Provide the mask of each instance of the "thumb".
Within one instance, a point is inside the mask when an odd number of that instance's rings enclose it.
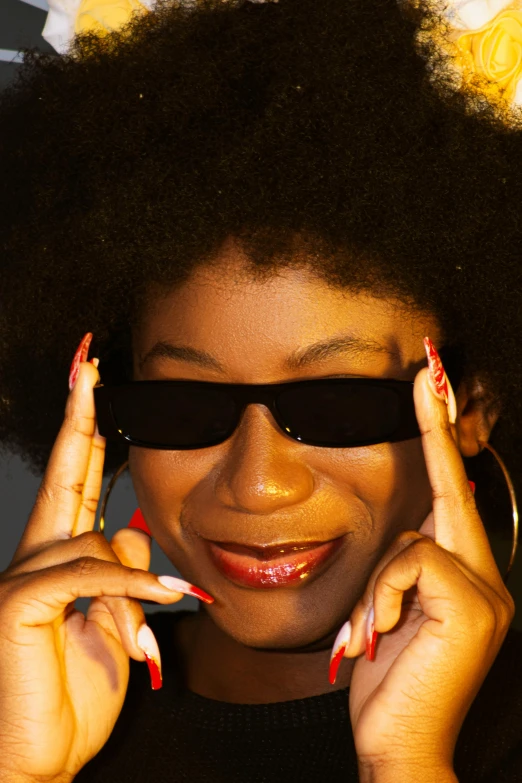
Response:
[[[123,528],[117,531],[110,542],[112,548],[118,558],[122,564],[128,567],[148,570],[150,565],[151,555],[151,546],[152,540],[145,532],[138,529]]]

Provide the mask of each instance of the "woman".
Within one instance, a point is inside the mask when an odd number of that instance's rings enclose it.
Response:
[[[1,440],[44,474],[37,500],[12,562],[0,578],[0,778],[4,781],[393,781],[518,780],[522,771],[520,633],[510,629],[515,607],[489,546],[484,520],[498,529],[506,522],[487,441],[496,444],[516,478],[521,383],[519,273],[520,134],[499,122],[493,109],[468,112],[469,94],[454,90],[442,75],[435,86],[413,40],[429,12],[386,1],[288,0],[264,4],[206,1],[193,8],[167,1],[107,36],[81,35],[64,58],[27,54],[19,82],[1,97],[2,193],[1,359]],[[128,458],[143,530],[122,527],[109,543],[94,527],[103,473],[112,475]],[[152,535],[183,579],[148,573]],[[160,611],[145,616],[140,601],[173,606],[188,592],[201,598],[199,612]],[[86,616],[73,609],[76,597],[93,597]],[[68,397],[63,383],[73,353]]]

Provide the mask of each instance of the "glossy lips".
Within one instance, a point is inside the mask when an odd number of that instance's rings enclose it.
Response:
[[[258,588],[274,588],[295,583],[304,579],[322,564],[338,550],[342,542],[342,537],[328,542],[313,542],[309,544],[296,543],[266,548],[245,546],[229,543],[208,542],[211,556],[218,569],[231,581],[242,586]]]

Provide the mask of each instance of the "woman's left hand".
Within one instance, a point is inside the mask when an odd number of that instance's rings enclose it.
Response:
[[[343,655],[357,659],[351,677],[349,707],[361,780],[435,780],[437,771],[450,773],[436,780],[456,780],[452,775],[454,746],[466,715],[502,645],[514,615],[514,602],[497,568],[450,425],[447,406],[430,388],[427,369],[422,369],[415,379],[414,398],[428,473],[433,492],[433,509],[419,530],[403,532],[397,537],[372,573],[365,592],[353,610],[351,639]],[[367,617],[373,604],[375,632],[380,633],[373,662],[365,658]]]

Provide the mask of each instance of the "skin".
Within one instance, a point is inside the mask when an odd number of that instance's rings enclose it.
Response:
[[[494,425],[497,413],[485,405],[483,388],[473,380],[457,390],[457,424],[427,367],[419,343],[426,332],[441,347],[436,322],[393,302],[329,288],[303,265],[261,281],[250,274],[243,258],[229,250],[212,267],[202,268],[182,287],[155,297],[135,335],[135,372],[156,377],[213,377],[217,368],[180,362],[180,355],[142,361],[160,339],[184,340],[194,350],[213,350],[222,364],[221,381],[266,382],[342,374],[415,378],[413,397],[422,440],[361,450],[312,448],[287,438],[261,406],[250,406],[233,437],[215,448],[181,453],[132,449],[131,462],[139,502],[155,536],[185,577],[214,593],[216,602],[180,624],[179,629],[189,688],[201,694],[222,700],[263,703],[326,693],[327,664],[334,633],[349,614],[351,631],[337,688],[350,684],[349,709],[360,781],[377,783],[416,780],[426,783],[454,783],[453,755],[460,727],[505,638],[514,614],[514,603],[500,575],[470,489],[461,455],[474,456]],[[191,586],[164,587],[150,570],[150,536],[124,527],[109,541],[94,528],[103,475],[105,439],[97,432],[93,388],[101,379],[95,365],[82,360],[38,495],[15,555],[0,580],[0,657],[10,665],[0,668],[0,780],[16,782],[42,780],[69,783],[108,740],[123,705],[129,677],[129,659],[160,661],[161,654],[140,602],[177,603]],[[239,589],[209,565],[203,536],[254,544],[325,539],[339,535],[345,544],[324,567],[293,586],[268,590]],[[339,336],[341,327],[362,349],[303,366],[302,355],[311,341]],[[365,660],[366,627],[372,607],[379,639],[375,661]],[[87,615],[73,608],[77,597],[91,597]],[[301,364],[288,367],[288,358],[298,350]]]
[[[249,405],[232,437],[220,445],[197,450],[167,451],[130,447],[130,469],[139,505],[157,542],[184,578],[208,591],[216,600],[179,624],[178,633],[189,688],[204,696],[229,702],[264,703],[317,695],[349,685],[355,660],[344,660],[334,687],[328,684],[327,674],[332,642],[364,591],[376,565],[400,531],[418,530],[431,508],[432,496],[420,439],[361,448],[333,449],[300,444],[281,431],[266,407]],[[283,270],[263,281],[254,278],[239,251],[228,249],[215,265],[198,268],[188,282],[157,297],[133,333],[134,380],[177,379],[256,384],[342,376],[404,379],[413,381],[419,369],[427,364],[422,339],[427,335],[440,347],[440,328],[432,315],[412,311],[398,302],[332,288],[305,266]],[[325,566],[296,585],[267,590],[239,587],[223,577],[210,560],[202,538],[260,546],[282,541],[329,540],[343,535],[343,546]],[[470,388],[458,392],[459,420],[455,436],[464,455],[473,455],[480,432],[491,428],[493,419],[486,419],[479,394]],[[321,357],[301,368],[285,367],[287,357],[311,345],[343,334],[362,342],[350,350]],[[222,365],[223,371],[171,356],[145,358],[158,341],[187,346],[209,354]]]

